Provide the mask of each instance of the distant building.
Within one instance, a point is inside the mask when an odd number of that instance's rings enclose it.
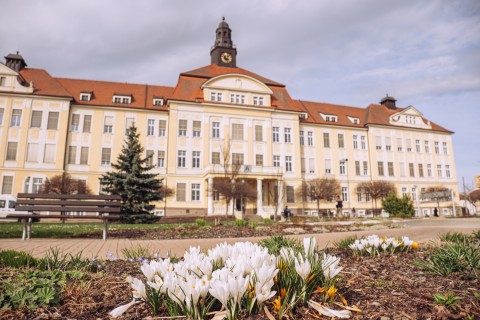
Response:
[[[420,194],[430,186],[441,185],[453,190],[458,204],[458,192],[451,131],[426,119],[414,106],[398,107],[394,98],[387,95],[380,102],[363,108],[292,99],[284,85],[237,66],[237,50],[231,38],[231,30],[224,20],[216,30],[215,43],[210,52],[211,64],[197,69],[181,73],[175,86],[157,86],[53,77],[47,71],[28,67],[23,57],[19,53],[6,56],[6,63],[0,65],[0,189],[2,194],[16,194],[20,192],[36,192],[46,178],[66,172],[78,179],[83,179],[93,192],[101,192],[98,179],[102,173],[109,171],[123,144],[125,130],[134,122],[138,128],[147,154],[157,166],[154,170],[175,192],[175,196],[168,200],[168,215],[225,214],[226,206],[219,194],[212,191],[215,180],[221,177],[224,167],[223,154],[228,151],[230,162],[239,166],[238,178],[256,190],[257,199],[252,201],[239,200],[230,207],[267,217],[288,204],[294,213],[317,214],[316,204],[308,197],[304,202],[296,192],[305,181],[325,176],[334,177],[341,182],[344,215],[354,207],[358,216],[366,215],[373,206],[369,194],[356,188],[360,182],[384,179],[395,184],[398,194],[412,196],[421,215],[432,214],[436,203],[421,202]],[[451,201],[441,204],[442,213],[451,213]],[[335,211],[333,202],[322,204],[322,209]],[[160,214],[165,203],[157,203],[157,210]]]

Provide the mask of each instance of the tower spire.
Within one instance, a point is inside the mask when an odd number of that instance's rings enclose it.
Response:
[[[222,20],[219,24],[216,30],[216,36],[214,45],[212,48],[210,53],[211,57],[211,63],[221,66],[230,67],[236,67],[236,57],[237,51],[231,37],[231,30],[228,24],[225,20],[225,17],[222,17]]]

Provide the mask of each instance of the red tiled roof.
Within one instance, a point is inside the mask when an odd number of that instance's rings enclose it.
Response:
[[[331,125],[339,125],[344,126],[357,127],[361,128],[365,126],[365,109],[361,108],[339,105],[324,103],[306,101],[300,100],[296,100],[297,104],[304,108],[303,112],[307,112],[310,116],[305,120],[300,120],[304,123],[313,123]],[[323,119],[320,113],[328,115],[334,115],[338,117],[338,122],[328,122]],[[360,124],[354,124],[347,116],[360,119]]]
[[[369,124],[385,125],[390,126],[389,117],[394,114],[400,112],[406,108],[401,108],[397,107],[395,110],[391,109],[379,104],[370,104],[366,109],[366,123]],[[452,133],[451,131],[423,117],[422,118],[426,123],[430,123],[432,130],[437,131]]]
[[[173,92],[174,88],[170,87],[111,82],[103,81],[82,80],[62,78],[55,78],[74,98],[77,105],[82,105],[108,106],[134,108],[143,108],[159,110],[167,110],[167,106],[153,106],[153,97],[158,98],[162,97],[166,100],[170,98]],[[112,102],[114,95],[124,95],[133,97],[130,104]],[[91,101],[80,101],[80,93],[92,93]]]
[[[20,75],[24,78],[27,83],[33,81],[34,87],[34,94],[41,95],[63,97],[67,97],[71,98],[72,96],[61,84],[46,71],[42,69],[25,68],[20,71]]]

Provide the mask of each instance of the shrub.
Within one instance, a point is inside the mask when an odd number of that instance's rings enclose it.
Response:
[[[197,226],[201,227],[206,226],[207,223],[206,222],[204,219],[196,219],[195,222]]]
[[[244,227],[248,225],[248,221],[247,221],[243,219],[236,219],[235,221],[235,225],[238,227]]]
[[[448,232],[439,236],[440,240],[444,242],[450,242],[459,243],[463,242],[468,241],[470,240],[470,236],[459,232]]]
[[[270,254],[279,254],[281,249],[284,248],[291,248],[297,251],[301,249],[301,245],[299,241],[295,239],[289,238],[287,238],[283,236],[274,236],[261,240],[257,243],[261,246],[267,248]]]
[[[19,251],[11,250],[2,250],[0,253],[0,265],[8,267],[20,268],[25,267],[27,268],[36,266],[38,262],[33,256],[27,253]]]
[[[401,198],[397,197],[394,192],[390,192],[386,198],[382,199],[382,205],[384,210],[390,213],[390,215],[398,217],[412,217],[415,212],[412,199],[406,195]]]
[[[453,291],[449,291],[444,295],[439,293],[432,296],[437,304],[446,306],[448,308],[453,310],[457,310],[456,309],[455,303],[456,304],[464,298],[462,298],[454,295]]]

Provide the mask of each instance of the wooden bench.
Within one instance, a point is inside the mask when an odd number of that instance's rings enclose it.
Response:
[[[113,216],[109,214],[119,214],[121,209],[121,197],[110,195],[92,195],[78,194],[74,195],[66,194],[49,194],[27,193],[20,193],[17,197],[15,211],[26,211],[30,213],[22,214],[18,213],[12,214],[8,214],[6,218],[13,218],[18,219],[23,222],[23,229],[22,240],[30,239],[31,235],[31,225],[32,219],[60,219],[63,221],[67,219],[94,219],[103,220],[103,240],[107,240],[108,226],[108,221],[118,221],[121,217],[117,215]],[[96,213],[100,215],[69,215],[69,213]],[[53,212],[61,214],[37,214],[40,212]]]

